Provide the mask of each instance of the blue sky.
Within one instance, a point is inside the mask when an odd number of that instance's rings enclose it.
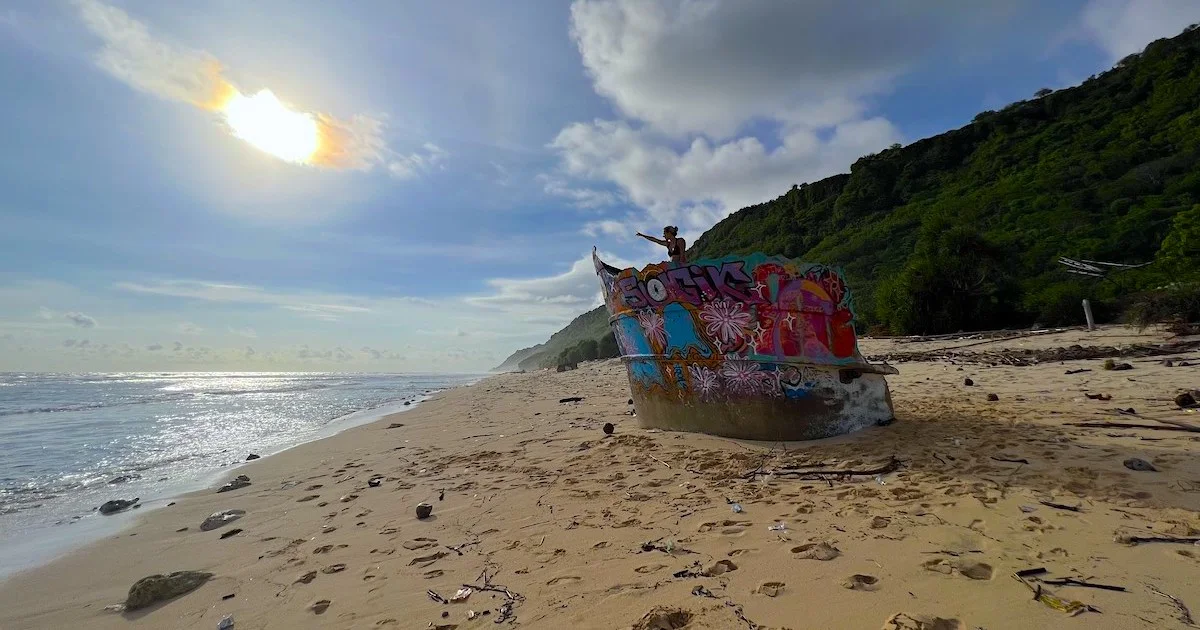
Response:
[[[325,2],[210,0],[174,4],[146,0],[12,0],[0,8],[0,130],[6,146],[0,164],[0,370],[282,369],[467,371],[491,368],[513,350],[541,340],[599,301],[587,257],[594,243],[614,262],[646,263],[662,253],[629,237],[674,223],[691,240],[729,212],[781,195],[791,185],[845,171],[860,155],[962,126],[978,112],[1081,81],[1148,43],[1200,20],[1200,3],[1188,0],[979,1],[910,0],[706,1],[578,0],[574,2]],[[333,166],[286,163],[234,137],[217,114],[192,104],[189,90],[204,82],[212,60],[241,92],[270,89],[295,110],[325,115],[348,134],[347,161]]]

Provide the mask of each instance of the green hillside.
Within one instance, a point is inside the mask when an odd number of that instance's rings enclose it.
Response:
[[[847,173],[795,187],[774,200],[737,211],[703,234],[689,251],[693,259],[756,251],[842,266],[855,293],[860,325],[895,334],[929,333],[1079,322],[1079,301],[1091,298],[1101,319],[1112,319],[1132,294],[1169,283],[1186,284],[1200,276],[1200,34],[1195,25],[1176,38],[1158,41],[1077,87],[1057,91],[1041,90],[1036,98],[980,114],[962,128],[859,159]],[[1066,274],[1056,260],[1061,256],[1105,261],[1154,264],[1109,282]],[[596,324],[604,316],[593,311],[555,335],[576,341],[606,332]]]

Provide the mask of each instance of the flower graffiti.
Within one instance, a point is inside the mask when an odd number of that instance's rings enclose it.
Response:
[[[666,337],[664,319],[661,312],[648,309],[638,313],[637,319],[643,330],[647,339],[651,341],[656,347],[661,347],[665,345],[666,341]]]
[[[743,303],[726,300],[717,300],[705,304],[701,310],[699,316],[701,321],[704,325],[705,333],[719,344],[722,350],[730,350],[739,347],[744,341],[747,333],[746,329],[752,318],[750,313]]]
[[[763,375],[757,362],[742,360],[736,357],[728,357],[721,369],[721,375],[724,380],[726,388],[733,394],[753,394],[761,391],[763,380]]]
[[[710,368],[704,366],[694,365],[689,366],[689,370],[693,389],[705,397],[710,397],[719,389],[719,381],[717,372]]]

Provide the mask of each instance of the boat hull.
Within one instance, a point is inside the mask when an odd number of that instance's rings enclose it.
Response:
[[[826,438],[889,422],[894,416],[885,376],[896,372],[891,366],[869,364],[859,355],[853,325],[852,301],[839,270],[759,254],[682,264],[665,263],[621,271],[604,263],[593,253],[594,265],[603,285],[612,328],[626,366],[638,420],[643,427],[695,432],[752,440],[804,440]]]

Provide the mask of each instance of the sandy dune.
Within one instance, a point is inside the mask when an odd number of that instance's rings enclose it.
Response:
[[[1120,544],[1115,535],[1199,537],[1200,528],[1200,434],[1180,431],[1075,427],[1070,423],[1107,421],[1156,425],[1154,418],[1200,423],[1200,414],[1179,409],[1171,402],[1179,391],[1200,387],[1200,352],[1165,366],[1160,358],[1130,360],[1133,370],[1104,371],[1101,359],[1018,367],[909,362],[890,380],[898,421],[849,436],[810,443],[750,443],[699,435],[642,430],[630,412],[627,381],[619,362],[590,363],[573,372],[504,375],[448,392],[412,411],[240,467],[254,485],[228,493],[201,492],[145,516],[133,529],[0,584],[0,628],[215,628],[223,616],[232,614],[238,628],[488,628],[503,616],[529,628],[880,628],[894,613],[944,618],[939,628],[1187,628],[1173,596],[1200,617],[1200,546],[1183,543]],[[200,569],[216,576],[188,594],[134,613],[106,612],[143,575]],[[1111,329],[1016,339],[983,346],[993,349],[1146,342],[1156,337]],[[1072,617],[1039,601],[1012,573],[1040,566],[1043,580],[1070,578],[1126,588],[1125,592],[1068,585],[1042,585],[1047,594],[1095,608]],[[895,457],[901,467],[885,475],[798,477],[765,473],[787,467],[867,471]],[[866,355],[960,345],[963,341],[912,344],[864,340]],[[245,517],[209,532],[198,528],[207,515],[225,509],[246,509]],[[438,604],[428,592],[449,600],[463,585],[490,586],[459,603]],[[1158,472],[1131,470],[1122,464],[1128,457],[1150,461]],[[417,521],[413,507],[422,500],[434,504],[433,518]],[[600,430],[607,421],[617,426],[611,437]]]

